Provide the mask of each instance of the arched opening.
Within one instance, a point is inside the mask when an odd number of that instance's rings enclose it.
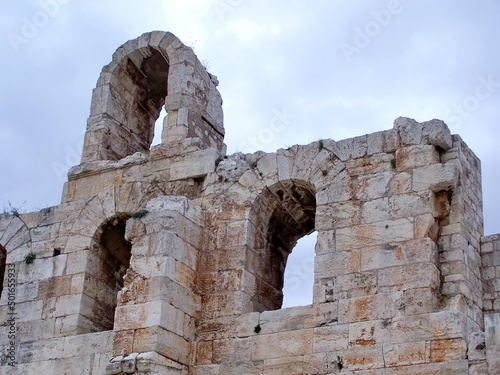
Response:
[[[5,273],[7,253],[5,248],[1,245],[0,246],[0,298],[1,298],[3,290],[3,285]]]
[[[94,278],[89,284],[96,287],[91,296],[94,300],[92,312],[92,317],[87,317],[92,320],[97,330],[103,331],[113,329],[115,309],[117,305],[117,294],[123,288],[125,275],[130,265],[131,251],[132,245],[125,238],[125,234],[126,220],[131,216],[127,215],[119,215],[103,223],[96,234],[94,248],[96,260],[91,271]]]
[[[167,95],[167,86],[169,65],[164,56],[158,50],[148,47],[148,54],[149,56],[142,61],[139,67],[128,57],[125,69],[119,69],[119,80],[124,82],[128,81],[134,85],[133,93],[134,97],[132,105],[127,105],[124,109],[125,122],[121,124],[130,130],[130,135],[135,144],[138,149],[128,151],[129,154],[139,151],[147,151],[151,146],[154,134],[154,125],[158,118],[165,102],[165,98]]]
[[[164,105],[169,113],[168,132],[168,142],[181,142],[187,138],[198,138],[204,147],[213,147],[222,152],[224,146],[223,141],[224,135],[222,101],[220,94],[216,88],[218,84],[216,77],[209,74],[196,57],[192,49],[183,45],[173,34],[159,31],[154,31],[127,42],[117,49],[110,64],[104,67],[92,95],[91,111],[88,119],[81,162],[88,162],[102,160],[116,161],[138,152],[148,153],[152,145],[155,124]]]
[[[155,124],[165,103],[167,92],[169,65],[164,55],[158,50],[149,46],[139,53],[125,57],[109,71],[104,72],[110,76],[101,85],[102,78],[98,81],[98,85],[94,91],[92,99],[91,114],[88,121],[87,132],[85,139],[82,161],[97,159],[106,160],[118,160],[138,152],[148,152],[152,144]]]
[[[162,108],[158,118],[157,119],[154,126],[154,136],[151,143],[151,147],[158,145],[162,143],[162,133],[164,126],[164,122],[167,121],[167,113],[164,106]]]
[[[256,294],[254,298],[254,309],[260,311],[281,309],[283,302],[283,296],[284,276],[288,258],[299,239],[315,231],[315,220],[316,204],[314,188],[308,182],[293,180],[288,180],[274,185],[269,190],[270,194],[264,194],[260,204],[267,213],[263,212],[259,215],[264,222],[259,225],[262,229],[261,240],[256,242],[256,253],[257,259],[255,272],[256,284]]]
[[[314,270],[315,247],[317,239],[317,231],[314,232],[299,239],[292,251],[287,261],[284,276],[283,299],[282,308],[308,305],[312,303],[313,297]]]

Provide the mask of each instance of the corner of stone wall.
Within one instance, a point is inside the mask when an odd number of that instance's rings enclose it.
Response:
[[[118,294],[118,304],[115,316],[113,354],[121,358],[116,359],[109,366],[108,374],[120,373],[125,366],[127,374],[136,366],[141,367],[140,355],[136,357],[123,354],[133,353],[154,352],[156,357],[175,362],[180,367],[189,365],[192,351],[191,346],[195,338],[195,327],[200,315],[201,299],[197,292],[196,278],[199,252],[202,245],[204,217],[203,211],[187,198],[179,196],[162,196],[152,200],[147,204],[144,216],[127,221],[126,237],[132,244],[132,257],[123,288]],[[150,357],[149,362],[154,362]]]
[[[500,234],[486,236],[481,238],[481,271],[483,283],[483,306],[485,313],[500,313]]]

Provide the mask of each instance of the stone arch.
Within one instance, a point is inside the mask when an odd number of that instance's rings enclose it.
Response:
[[[6,251],[8,260],[11,263],[23,261],[25,255],[30,252],[32,248],[31,243],[31,235],[30,231],[23,220],[17,216],[12,216],[12,215],[6,219],[5,230],[3,231],[3,235],[0,239],[0,242],[4,247]]]
[[[117,304],[117,296],[119,291],[123,288],[125,275],[130,266],[130,262],[132,246],[125,238],[126,221],[130,218],[130,214],[118,214],[113,217],[103,222],[97,230],[93,238],[93,244],[91,250],[93,253],[90,262],[89,277],[92,279],[87,282],[95,287],[95,292],[91,296],[92,315],[87,317],[98,331],[112,330],[114,325],[114,317]]]
[[[255,279],[255,292],[252,300],[253,308],[258,311],[273,310],[281,308],[283,297],[282,293],[284,272],[288,256],[299,239],[315,230],[316,198],[316,192],[314,186],[308,181],[291,179],[278,182],[269,187],[256,199],[250,221],[253,228],[253,236],[249,249],[248,257],[254,259],[253,272]]]
[[[81,290],[80,305],[75,325],[67,328],[66,334],[81,334],[113,329],[114,313],[117,302],[117,294],[123,284],[123,278],[126,271],[131,254],[131,246],[121,253],[120,250],[124,242],[125,222],[142,202],[136,202],[130,194],[130,189],[120,189],[113,187],[92,198],[83,208],[74,223],[63,251],[69,253],[80,253],[76,258],[82,264],[78,267],[73,267],[74,271],[83,280]],[[112,241],[118,245],[113,246]]]
[[[280,150],[275,154],[268,154],[256,161],[255,173],[261,177],[264,187],[260,182],[256,184],[260,189],[249,213],[249,235],[247,260],[253,268],[249,271],[255,276],[260,274],[275,275],[266,280],[256,276],[254,288],[250,291],[254,311],[273,310],[280,308],[282,301],[282,280],[287,257],[299,239],[314,231],[318,231],[318,241],[315,248],[315,254],[335,251],[331,247],[333,242],[326,239],[331,237],[337,224],[337,219],[332,217],[333,212],[328,208],[333,202],[348,199],[352,196],[352,181],[346,170],[345,162],[337,156],[337,144],[331,140],[324,140],[301,146],[293,146],[286,150]],[[266,258],[270,260],[270,250],[277,245],[276,237],[286,235],[286,222],[299,223],[292,228],[288,240],[282,247],[283,256],[273,260],[279,265],[273,272],[266,270]],[[292,207],[298,216],[294,217],[285,209],[279,207]],[[260,259],[256,255],[255,249],[266,249]],[[283,223],[281,234],[279,225],[277,233],[272,233],[276,228],[276,223]],[[315,268],[315,283],[318,275]]]
[[[262,156],[258,153],[246,158],[247,168],[242,162],[238,169],[239,173],[235,175],[224,175],[225,169],[218,170],[212,179],[217,180],[217,174],[227,178],[225,182],[209,193],[210,200],[215,208],[207,214],[207,224],[211,239],[209,245],[209,249],[202,254],[201,266],[200,289],[203,296],[203,313],[207,316],[226,316],[256,311],[272,310],[281,307],[281,295],[282,272],[271,282],[265,280],[266,259],[270,260],[268,249],[274,242],[267,239],[281,236],[278,228],[275,232],[268,229],[272,219],[273,225],[281,223],[280,218],[288,219],[286,209],[277,209],[278,202],[296,199],[295,208],[304,215],[297,221],[302,224],[296,229],[287,243],[285,249],[291,250],[299,238],[317,228],[318,236],[324,236],[333,224],[331,220],[327,223],[329,211],[325,208],[344,187],[348,187],[349,176],[345,174],[345,164],[333,153],[333,141],[324,141],[322,147],[316,142],[303,146],[293,146],[289,149]],[[284,256],[278,257],[279,269],[283,269],[288,251],[284,251]],[[271,297],[266,297],[265,288],[274,289]],[[322,213],[320,227],[317,218],[320,208]],[[309,197],[302,202],[314,202],[300,204],[301,196]]]
[[[173,34],[157,31],[144,34],[138,38],[127,42],[117,49],[110,64],[104,67],[93,92],[90,116],[88,120],[82,156],[82,162],[98,160],[119,160],[134,153],[149,151],[154,131],[154,124],[164,104],[168,114],[168,120],[164,122],[162,142],[172,142],[181,141],[186,138],[198,137],[206,147],[212,147],[222,150],[224,131],[222,123],[222,100],[216,88],[217,80],[204,69],[191,48],[185,46]]]
[[[89,200],[80,212],[73,225],[65,247],[67,252],[78,251],[92,246],[95,232],[100,225],[111,218],[122,215],[129,215],[145,207],[147,202],[152,199],[164,193],[156,186],[148,186],[147,183],[139,181],[109,188],[103,191]]]

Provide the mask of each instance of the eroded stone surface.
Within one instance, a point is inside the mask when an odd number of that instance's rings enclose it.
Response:
[[[397,118],[392,129],[341,141],[324,140],[267,153],[224,155],[222,111],[217,78],[205,71],[192,51],[170,33],[151,32],[121,46],[102,72],[93,95],[81,164],[71,169],[61,205],[19,216],[0,215],[0,265],[5,275],[0,305],[0,374],[187,374],[206,375],[241,374],[499,374],[500,235],[483,237],[480,163],[467,146],[438,119],[422,123],[406,118]],[[318,230],[314,268],[313,304],[281,310],[283,276],[288,257],[299,237]],[[161,144],[151,148],[152,127],[163,104],[167,110]],[[15,344],[9,343],[11,304],[15,299]],[[36,255],[32,263],[24,261],[29,253]],[[17,367],[7,365],[12,354]]]

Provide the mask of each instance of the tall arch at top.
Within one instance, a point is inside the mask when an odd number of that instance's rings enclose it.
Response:
[[[224,134],[221,96],[216,88],[217,79],[206,71],[191,48],[187,47],[171,33],[157,31],[144,34],[138,38],[127,42],[117,49],[110,64],[104,67],[92,95],[91,111],[87,124],[82,157],[82,162],[101,160],[118,160],[138,152],[147,152],[150,147],[154,134],[154,125],[164,105],[168,114],[162,132],[162,143],[179,142],[187,138],[200,138],[201,147],[212,147],[222,151]]]

